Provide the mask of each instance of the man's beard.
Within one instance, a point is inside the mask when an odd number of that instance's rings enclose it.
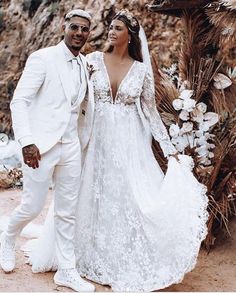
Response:
[[[76,51],[81,51],[79,50],[83,47],[81,46],[71,46],[72,49]]]
[[[82,45],[79,45],[75,46],[77,45],[72,45],[71,47],[73,50],[80,51],[80,49],[84,46],[85,42],[84,40],[81,44]]]

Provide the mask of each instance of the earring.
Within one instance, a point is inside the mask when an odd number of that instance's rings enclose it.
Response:
[[[128,42],[130,45],[131,41],[130,38]]]

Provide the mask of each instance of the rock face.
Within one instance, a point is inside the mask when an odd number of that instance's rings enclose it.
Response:
[[[40,48],[50,46],[56,44],[61,40],[62,36],[60,29],[63,17],[68,10],[75,8],[83,8],[88,10],[93,16],[93,30],[89,41],[89,45],[85,49],[85,53],[94,50],[101,50],[105,43],[107,28],[115,10],[125,7],[135,12],[142,24],[147,34],[151,50],[154,54],[158,54],[160,59],[160,63],[168,65],[177,58],[177,52],[179,45],[180,23],[177,18],[148,13],[144,5],[144,1],[97,1],[93,0],[87,1],[63,0],[59,1],[51,0],[3,0],[0,4],[0,70],[1,74],[0,87],[0,131],[12,135],[9,107],[9,103],[12,97],[15,87],[23,69],[26,60],[30,53]],[[172,40],[169,44],[167,49],[168,40]]]
[[[18,80],[21,74],[26,60],[30,53],[40,48],[50,46],[58,43],[62,39],[62,34],[60,29],[63,17],[70,9],[77,8],[83,8],[89,11],[93,16],[93,28],[89,42],[89,46],[85,47],[85,53],[90,51],[102,49],[105,43],[108,25],[115,11],[121,8],[127,8],[135,13],[145,30],[148,40],[151,53],[158,57],[159,65],[169,66],[173,63],[177,62],[181,40],[181,21],[177,18],[148,12],[144,5],[152,1],[138,0],[134,1],[94,0],[82,1],[84,0],[1,0],[0,5],[0,71],[1,75],[0,86],[0,132],[4,132],[12,136],[11,123],[9,105],[11,99]],[[231,48],[224,48],[224,54],[231,57],[229,63],[233,64],[235,49]]]

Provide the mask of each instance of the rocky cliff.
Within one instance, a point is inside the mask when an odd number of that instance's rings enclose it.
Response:
[[[115,11],[121,8],[127,8],[135,13],[143,26],[147,36],[151,53],[156,56],[160,66],[169,66],[173,63],[177,62],[181,41],[181,34],[182,26],[179,18],[148,12],[144,5],[152,1],[138,0],[134,1],[94,0],[82,1],[84,0],[1,0],[0,5],[0,72],[1,76],[0,85],[0,131],[12,135],[11,130],[11,123],[9,109],[9,103],[12,97],[15,87],[20,76],[26,60],[30,53],[40,48],[49,46],[57,43],[62,39],[61,26],[63,17],[68,10],[75,8],[83,8],[88,10],[93,16],[93,28],[88,45],[85,49],[85,53],[94,50],[101,50],[104,45],[106,38],[108,25]],[[231,66],[235,65],[235,48],[231,46],[224,46],[223,54]]]

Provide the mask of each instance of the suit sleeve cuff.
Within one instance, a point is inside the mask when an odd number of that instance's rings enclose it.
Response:
[[[26,137],[21,137],[23,138],[19,139],[19,142],[22,148],[29,145],[34,144],[33,137],[31,136],[24,136]]]

